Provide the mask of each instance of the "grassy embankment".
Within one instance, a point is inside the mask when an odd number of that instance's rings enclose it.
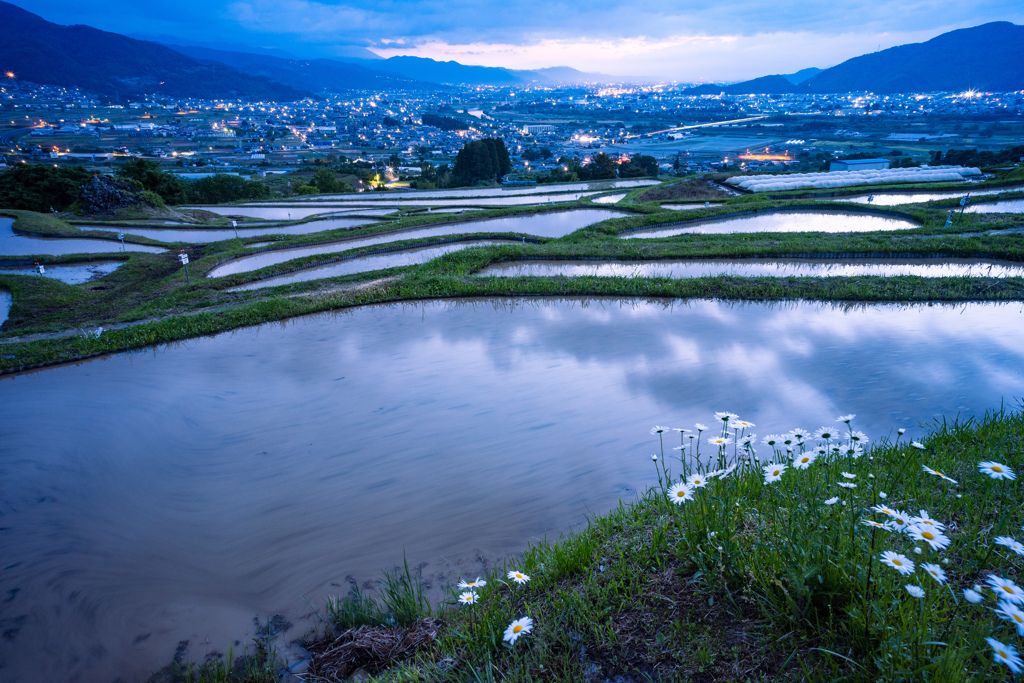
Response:
[[[1019,279],[882,277],[762,278],[719,277],[682,280],[659,278],[475,278],[472,274],[490,263],[527,258],[583,258],[648,259],[812,255],[851,257],[872,255],[973,256],[1024,261],[1018,234],[965,234],[1024,226],[1022,215],[967,214],[952,228],[943,228],[948,201],[901,207],[868,207],[872,213],[909,219],[921,225],[915,230],[848,234],[806,233],[690,235],[654,240],[623,240],[618,231],[764,209],[830,209],[856,213],[864,207],[802,199],[772,199],[763,195],[746,195],[723,200],[702,181],[681,181],[654,190],[697,199],[709,195],[722,201],[722,206],[683,212],[661,209],[657,202],[645,201],[649,188],[635,188],[616,207],[631,212],[557,239],[542,239],[543,244],[506,244],[451,253],[423,266],[383,270],[235,294],[225,288],[324,260],[362,254],[380,246],[345,251],[343,241],[332,254],[307,257],[224,278],[208,279],[202,276],[219,262],[253,252],[244,245],[266,239],[255,237],[198,245],[174,244],[166,254],[115,254],[127,264],[98,281],[72,286],[45,278],[0,274],[0,286],[11,291],[14,303],[3,337],[159,319],[122,330],[107,330],[100,338],[80,336],[5,344],[0,359],[0,371],[146,346],[324,310],[362,304],[424,298],[471,296],[630,296],[705,297],[764,300],[801,298],[858,301],[1008,300],[1024,298],[1024,284]],[[282,236],[272,247],[287,247],[366,236],[383,231],[594,206],[584,199],[557,207],[492,209],[459,216],[417,213],[355,229],[342,228],[309,235]],[[39,234],[111,237],[110,233],[82,232],[51,216],[9,211],[19,217],[15,228]],[[191,257],[192,284],[187,286],[175,253],[184,247]],[[96,254],[43,258],[46,263],[97,260]],[[376,287],[345,290],[344,286],[396,275]],[[388,243],[388,247],[423,245],[439,238],[419,238]],[[520,238],[522,233],[495,233],[495,237]],[[466,237],[480,233],[463,233],[442,238]],[[139,237],[135,242],[159,244]]]
[[[582,530],[552,542],[542,542],[484,576],[485,586],[453,590],[444,605],[430,608],[407,573],[387,576],[379,598],[357,593],[331,600],[321,610],[319,628],[303,640],[313,654],[307,681],[339,681],[361,668],[389,683],[429,681],[875,681],[1003,681],[1010,673],[986,638],[1016,649],[1024,630],[1011,621],[1006,599],[1024,603],[1022,588],[995,588],[990,576],[1020,582],[1023,548],[997,538],[1020,536],[1021,483],[984,474],[978,464],[992,460],[1019,472],[1024,463],[1024,415],[1000,412],[974,421],[934,424],[920,444],[879,439],[862,454],[850,445],[857,426],[839,423],[828,442],[813,437],[771,447],[758,438],[755,457],[741,445],[744,430],[708,417],[709,431],[684,435],[670,429],[650,437],[661,485],[593,520]],[[192,680],[274,680],[269,666],[245,679],[194,671]],[[532,619],[532,629],[510,644],[502,639],[507,627],[522,616]],[[684,502],[674,503],[670,487],[695,474],[700,480]],[[913,517],[932,537],[908,531],[907,517]],[[801,455],[814,455],[823,443],[826,452],[798,470]],[[788,464],[776,482],[763,465]],[[883,561],[883,553],[896,553],[904,572]],[[709,443],[722,433],[732,440],[722,448]],[[522,585],[506,574],[511,570],[530,576]],[[459,604],[459,593],[475,595],[473,604]],[[728,464],[739,465],[733,473],[712,476]]]

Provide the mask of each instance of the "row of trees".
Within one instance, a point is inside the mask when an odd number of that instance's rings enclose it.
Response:
[[[117,177],[130,183],[139,194],[140,200],[152,205],[198,203],[209,204],[270,198],[271,191],[265,183],[247,180],[235,175],[221,174],[190,181],[162,171],[155,161],[133,158],[116,171]],[[60,211],[75,210],[83,206],[80,202],[82,189],[95,174],[81,167],[61,167],[23,164],[0,174],[0,207],[48,213],[51,208]]]

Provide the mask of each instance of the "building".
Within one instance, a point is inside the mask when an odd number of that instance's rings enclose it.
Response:
[[[845,171],[884,170],[889,169],[891,160],[879,158],[874,159],[838,160],[830,162],[829,172]]]
[[[529,124],[523,126],[522,133],[527,135],[536,133],[547,132],[552,132],[556,131],[556,127],[552,125],[538,124]]]

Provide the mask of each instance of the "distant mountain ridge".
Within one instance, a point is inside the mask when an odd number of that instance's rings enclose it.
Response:
[[[993,22],[975,27],[947,32],[923,43],[903,45],[849,59],[839,65],[807,75],[812,70],[806,69],[788,76],[774,75],[728,85],[705,84],[686,89],[687,94],[760,94],[870,92],[886,94],[906,92],[957,92],[971,90],[1005,92],[1024,89],[1024,27],[1007,22]]]
[[[182,97],[293,101],[308,97],[311,93],[260,77],[241,73],[220,63],[200,62],[159,44],[143,41],[81,25],[67,26],[58,25],[9,3],[0,1],[0,24],[4,29],[5,38],[0,43],[0,62],[5,70],[13,71],[19,79],[44,84],[79,88],[96,93],[120,97],[154,93]]]
[[[218,61],[251,75],[263,75],[295,87],[313,90],[328,89],[366,89],[394,87],[409,89],[430,90],[449,85],[523,86],[532,84],[553,85],[614,81],[608,75],[580,72],[570,67],[555,67],[533,70],[515,70],[498,67],[467,65],[454,61],[440,61],[416,56],[399,56],[383,59],[340,57],[336,59],[291,60],[266,54],[257,54],[189,45],[166,44],[171,48],[193,58]]]
[[[262,76],[298,89],[316,92],[357,89],[370,90],[408,90],[431,91],[445,88],[440,85],[410,78],[396,73],[368,68],[360,63],[327,59],[304,60],[283,58],[278,56],[221,50],[195,46],[179,45],[166,46],[194,59],[221,63],[251,76]],[[377,61],[359,60],[364,63],[377,65]]]

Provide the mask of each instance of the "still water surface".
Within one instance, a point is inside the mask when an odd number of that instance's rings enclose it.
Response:
[[[0,641],[4,681],[130,680],[168,662],[180,640],[190,640],[188,656],[195,660],[253,634],[253,618],[280,613],[304,629],[302,596],[318,607],[324,595],[347,591],[349,576],[362,583],[407,557],[437,584],[437,568],[448,561],[475,577],[475,557],[499,558],[546,534],[550,538],[657,481],[649,457],[658,443],[646,431],[655,423],[688,428],[724,409],[757,423],[758,434],[830,424],[840,413],[857,412],[856,426],[876,438],[943,416],[974,415],[1024,395],[1021,304],[839,307],[815,302],[775,305],[667,301],[530,299],[455,301],[365,307],[342,313],[314,316],[0,379],[0,500],[3,507],[0,621],[7,636]]]
[[[31,237],[14,233],[12,227],[15,219],[0,217],[0,256],[48,255],[59,255],[83,253],[110,253],[123,251],[121,242],[111,240],[62,238],[47,238]],[[123,249],[133,252],[163,253],[167,250],[163,248],[126,243]]]
[[[406,250],[351,259],[315,268],[266,279],[231,288],[227,291],[243,291],[353,274],[395,267],[422,264],[444,254],[472,247],[505,243],[511,240],[473,240],[469,241]]]
[[[663,228],[655,228],[619,235],[624,238],[661,238],[684,234],[715,234],[769,232],[818,232],[835,233],[898,230],[920,227],[908,220],[865,214],[814,212],[772,212],[752,215],[701,220],[690,223]]]
[[[981,203],[969,205],[964,212],[973,213],[1024,213],[1024,199],[1018,199],[1016,200],[1008,200],[991,203]]]
[[[494,264],[479,270],[479,276],[567,276],[695,278],[724,275],[747,277],[839,277],[862,276],[977,277],[1024,277],[1024,263],[973,258],[883,259],[866,258],[846,260],[801,258],[777,259],[691,259],[668,261],[603,261],[581,260],[520,261]]]
[[[71,264],[55,265],[45,265],[45,272],[40,276],[36,271],[35,266],[28,266],[0,267],[0,273],[7,273],[40,277],[48,277],[56,279],[68,284],[79,284],[100,278],[113,272],[124,264],[124,261],[97,261]]]
[[[465,233],[488,232],[516,232],[545,237],[561,237],[583,227],[608,219],[623,216],[621,212],[603,209],[579,209],[574,210],[474,221],[466,221],[431,227],[392,232],[315,246],[276,250],[230,260],[209,272],[207,277],[218,277],[250,271],[305,256],[340,252],[356,248],[396,241]]]
[[[0,289],[0,326],[2,326],[9,316],[9,312],[13,302],[12,295],[8,292]]]
[[[859,195],[854,197],[837,197],[833,201],[876,205],[881,206],[891,206],[948,199],[958,199],[968,194],[972,197],[996,194],[1015,190],[1020,188],[1005,187],[985,190],[971,190],[967,188],[959,191],[949,192],[914,193],[883,193]]]
[[[617,193],[619,194],[606,195],[592,199],[592,203],[603,204],[613,204],[624,199],[627,195],[627,193]]]

